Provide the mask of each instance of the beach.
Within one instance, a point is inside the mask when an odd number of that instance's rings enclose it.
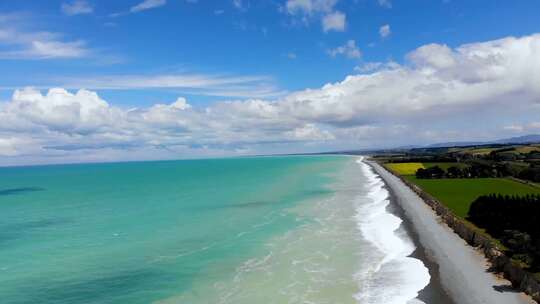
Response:
[[[439,219],[432,209],[415,193],[400,180],[378,164],[373,162],[368,162],[391,190],[396,202],[403,211],[404,215],[411,224],[413,231],[426,254],[427,259],[434,263],[438,269],[438,275],[442,286],[454,302],[462,304],[484,303],[517,304],[536,303],[528,296],[511,288],[510,282],[497,276],[488,270],[490,265],[481,252],[470,246]]]

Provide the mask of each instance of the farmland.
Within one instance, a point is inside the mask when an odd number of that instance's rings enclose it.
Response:
[[[405,163],[388,163],[384,165],[394,172],[400,175],[414,175],[418,169],[423,168],[427,168],[437,166],[446,171],[450,167],[454,166],[456,167],[463,168],[467,166],[466,164],[454,162],[409,162]]]
[[[463,163],[451,162],[425,162],[421,164],[423,164],[424,168],[427,168],[437,166],[444,170],[449,170],[447,169],[453,166],[455,167],[462,168],[467,167],[467,165]]]
[[[446,205],[458,216],[465,218],[469,209],[470,204],[479,196],[494,193],[499,193],[505,195],[522,195],[535,193],[540,195],[540,188],[533,187],[505,178],[488,178],[466,179],[418,179],[414,176],[408,175],[406,179],[419,186],[425,191]]]
[[[423,168],[425,168],[423,164],[421,163],[416,163],[413,162],[409,163],[390,163],[386,164],[387,169],[388,168],[392,171],[400,175],[414,175],[418,169]]]
[[[540,195],[540,146],[536,144],[495,144],[461,147],[416,148],[377,154],[373,158],[396,174],[416,185],[448,208],[459,220],[455,220],[453,216],[441,218],[451,227],[457,227],[464,239],[477,245],[482,244],[474,241],[477,233],[489,239],[490,245],[500,249],[511,259],[511,265],[517,265],[540,280],[540,236],[537,231],[538,204],[540,200],[531,195]]]

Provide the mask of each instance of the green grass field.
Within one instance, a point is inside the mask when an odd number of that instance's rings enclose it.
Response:
[[[537,188],[504,178],[489,178],[467,179],[416,179],[414,175],[403,176],[408,180],[419,186],[425,191],[453,210],[456,215],[465,218],[469,209],[470,204],[479,196],[494,193],[499,193],[505,195],[511,195],[540,194],[540,188]]]

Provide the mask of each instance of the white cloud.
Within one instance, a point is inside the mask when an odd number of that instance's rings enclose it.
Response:
[[[523,132],[538,132],[540,129],[540,122],[534,121],[536,122],[531,122],[524,124],[514,124],[502,127],[504,128],[502,129],[509,131],[522,133]]]
[[[167,1],[165,0],[145,0],[140,3],[130,8],[130,13],[134,13],[146,10],[160,7],[165,5]]]
[[[344,31],[346,27],[346,15],[342,12],[335,10],[335,6],[338,1],[336,0],[288,0],[285,4],[285,11],[292,16],[299,17],[303,24],[308,24],[311,19],[315,18],[321,20],[322,27],[324,32],[333,31]]]
[[[271,78],[267,76],[237,76],[214,74],[173,73],[171,74],[135,75],[95,76],[84,78],[71,77],[49,80],[54,82],[47,86],[59,86],[69,88],[79,88],[81,87],[95,89],[124,90],[135,89],[177,89],[187,93],[212,96],[245,97],[275,97],[285,93],[278,89]]]
[[[379,5],[386,8],[392,8],[392,4],[391,0],[378,0]]]
[[[176,101],[175,102],[171,104],[171,106],[177,109],[184,110],[191,108],[191,105],[187,103],[187,100],[183,97],[178,97]]]
[[[503,129],[509,131],[518,132],[522,132],[524,131],[524,127],[521,125],[507,125],[509,126],[504,126]]]
[[[12,97],[12,101],[8,104],[6,113],[15,113],[21,118],[36,125],[43,125],[52,130],[60,131],[70,133],[86,132],[98,129],[102,126],[112,124],[120,112],[111,109],[108,103],[103,100],[94,92],[83,90],[79,90],[76,94],[72,94],[63,89],[58,88],[50,89],[47,95],[43,96],[40,92],[30,88],[20,90],[16,90]]]
[[[25,144],[24,140],[17,138],[12,137],[10,138],[1,138],[0,136],[0,157],[17,156],[20,152],[20,150],[21,146]]]
[[[65,2],[61,4],[61,11],[65,14],[69,16],[77,15],[82,14],[88,14],[92,13],[94,9],[93,8],[87,1],[83,0],[76,0],[69,2]]]
[[[416,50],[408,55],[408,59],[414,63],[418,66],[423,67],[432,67],[438,69],[442,69],[451,68],[458,64],[457,59],[458,59],[455,55],[455,51],[451,49],[446,45],[434,44],[429,44],[421,47]]]
[[[380,34],[381,38],[385,38],[389,36],[390,36],[391,32],[390,26],[389,24],[385,24],[379,28],[379,36]]]
[[[355,40],[348,40],[345,44],[334,49],[328,50],[329,56],[330,54],[333,58],[339,55],[343,55],[349,58],[360,58],[362,54],[360,50],[356,44]]]
[[[50,41],[32,41],[32,50],[30,51],[30,55],[42,58],[75,58],[87,56],[89,52],[85,47],[85,42],[83,41],[68,42]]]
[[[243,5],[242,0],[232,0],[233,6],[238,9],[243,9]]]
[[[338,0],[288,0],[285,5],[287,10],[289,14],[306,14],[311,15],[311,14],[323,12],[324,13],[328,13],[332,12]]]
[[[0,45],[5,47],[3,51],[0,51],[0,59],[48,59],[71,58],[78,58],[90,56],[92,51],[86,47],[86,42],[82,40],[68,41],[63,40],[62,34],[43,31],[39,32],[33,32],[23,31],[13,27],[0,27]]]
[[[338,11],[335,11],[324,16],[322,20],[323,31],[325,32],[332,31],[344,31],[346,26],[346,15]]]
[[[353,69],[356,71],[363,73],[372,72],[379,69],[380,68],[385,64],[381,62],[368,62],[366,63],[365,63],[360,66],[357,66]]]
[[[296,59],[297,57],[296,53],[292,52],[288,52],[290,53],[287,53],[287,58],[292,59]]]
[[[46,59],[69,58],[79,58],[88,56],[90,52],[86,47],[84,41],[65,42],[57,41],[33,41],[22,49],[9,51],[0,52],[0,59]]]
[[[201,107],[180,97],[174,102],[127,110],[110,104],[91,91],[83,90],[72,93],[62,89],[53,89],[45,94],[34,89],[16,90],[10,101],[0,104],[0,164],[42,162],[53,162],[57,159],[68,160],[113,160],[129,158],[174,158],[197,155],[233,155],[243,153],[299,152],[308,149],[319,150],[398,145],[438,141],[491,139],[497,137],[511,118],[513,132],[540,126],[537,122],[540,105],[540,34],[518,38],[511,37],[487,42],[467,44],[456,48],[433,44],[421,47],[408,54],[406,64],[384,63],[378,66],[370,73],[345,77],[343,81],[327,84],[320,88],[303,90],[270,100],[256,99],[222,101]],[[217,82],[234,82],[217,79]]]
[[[294,139],[313,141],[321,141],[332,140],[336,137],[331,133],[327,131],[321,130],[314,124],[309,123],[302,126],[286,132],[286,135]]]

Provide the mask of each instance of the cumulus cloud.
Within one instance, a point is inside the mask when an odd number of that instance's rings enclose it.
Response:
[[[370,73],[347,76],[343,81],[327,84],[317,89],[308,89],[270,100],[262,99],[233,100],[217,102],[204,107],[199,107],[183,98],[167,104],[157,104],[150,107],[127,109],[110,104],[94,92],[86,90],[71,92],[61,89],[51,89],[45,94],[35,89],[16,90],[9,102],[0,103],[0,163],[47,161],[54,159],[95,160],[109,160],[127,157],[150,158],[173,158],[198,155],[234,155],[241,153],[297,152],[312,149],[320,150],[397,145],[438,141],[492,139],[504,132],[524,131],[535,126],[540,108],[540,34],[517,38],[512,37],[486,42],[468,44],[453,48],[444,45],[432,44],[420,47],[409,54],[404,64],[386,63],[379,65]],[[517,127],[507,128],[509,119]]]
[[[290,14],[298,14],[298,13],[311,15],[322,12],[327,13],[332,12],[338,0],[288,0],[285,5],[287,10]]]
[[[384,62],[366,62],[360,65],[355,67],[354,70],[361,73],[365,73],[374,72],[382,70],[390,70],[400,68],[399,64],[391,60],[390,61]]]
[[[379,36],[380,34],[381,38],[385,38],[389,36],[390,36],[391,32],[390,25],[386,24],[379,28]]]
[[[171,107],[182,110],[185,110],[191,108],[191,105],[187,103],[187,100],[183,97],[178,97],[178,98],[175,102],[171,104]]]
[[[355,67],[354,70],[358,72],[363,73],[372,72],[379,69],[380,68],[385,64],[381,62],[367,62],[363,64]]]
[[[325,32],[332,31],[344,31],[346,26],[346,16],[342,12],[336,11],[335,11],[324,16],[322,20],[323,31]]]
[[[71,16],[83,14],[89,14],[93,12],[93,8],[87,1],[83,0],[76,0],[69,2],[65,2],[61,4],[61,11],[65,14],[69,16]]]
[[[336,10],[335,7],[338,1],[336,0],[287,0],[285,4],[285,10],[289,15],[300,17],[303,23],[308,24],[311,18],[319,18],[324,32],[333,31],[344,31],[346,27],[346,15],[342,12]]]
[[[335,57],[339,55],[343,55],[349,58],[360,58],[362,54],[360,50],[356,44],[355,40],[348,40],[345,44],[336,48],[329,50],[328,49],[328,54],[333,57]]]
[[[83,90],[79,90],[76,94],[72,94],[63,89],[58,88],[50,89],[46,95],[42,95],[39,91],[30,88],[17,90],[13,94],[12,99],[2,111],[2,117],[10,121],[19,121],[20,125],[23,129],[43,126],[52,131],[56,131],[71,134],[75,133],[84,134],[95,131],[110,124],[119,117],[115,115],[121,113],[109,107],[109,104],[103,100],[94,92]],[[9,128],[9,126],[4,126],[4,128]]]

